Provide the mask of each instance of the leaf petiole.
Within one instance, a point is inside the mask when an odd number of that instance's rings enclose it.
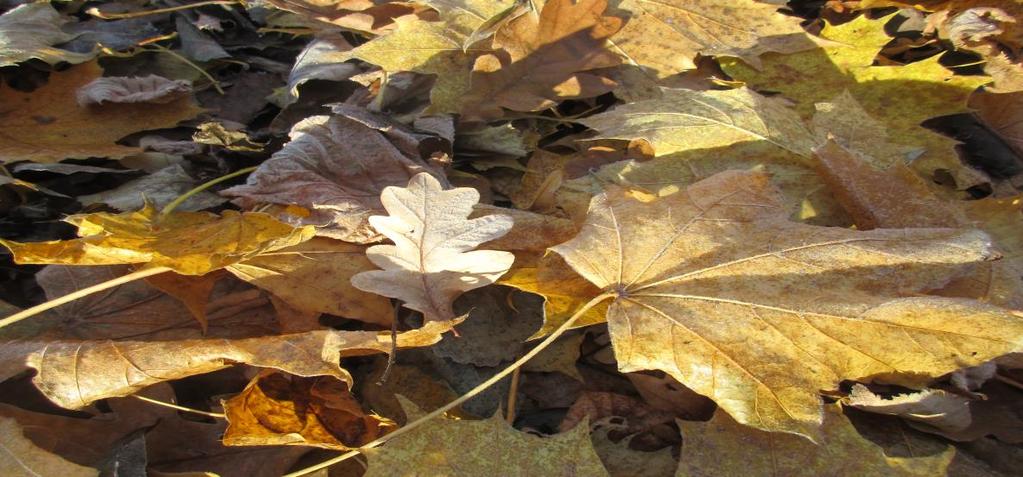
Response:
[[[259,166],[251,166],[216,178],[202,184],[188,191],[175,199],[164,207],[158,216],[162,218],[170,214],[175,209],[191,197],[219,183],[233,178],[242,175],[255,171]]]

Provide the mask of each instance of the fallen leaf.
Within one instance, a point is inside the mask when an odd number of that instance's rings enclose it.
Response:
[[[385,418],[365,413],[345,383],[332,378],[317,377],[313,378],[291,377],[278,373],[263,373],[252,380],[245,390],[223,403],[228,422],[223,441],[229,446],[274,445],[295,445],[312,446],[345,451],[360,447],[393,429],[396,425]]]
[[[198,321],[204,333],[208,330],[208,321],[206,313],[206,309],[210,300],[210,296],[222,275],[216,272],[209,273],[200,276],[188,275],[181,275],[172,272],[155,275],[145,278],[146,282],[180,301]]]
[[[966,112],[966,98],[978,87],[989,81],[986,77],[957,75],[940,64],[938,56],[904,65],[873,65],[878,53],[892,38],[884,33],[885,20],[871,20],[863,16],[844,24],[825,26],[822,37],[837,43],[831,46],[785,55],[770,53],[762,56],[763,68],[758,70],[733,60],[724,59],[721,66],[731,76],[757,90],[778,92],[794,102],[796,110],[807,120],[815,113],[815,104],[829,101],[846,91],[861,105],[868,115],[883,124],[891,138],[897,138],[900,143],[921,149],[924,153],[910,163],[913,168],[926,177],[931,177],[936,169],[951,171],[961,189],[987,181],[978,173],[963,165],[954,151],[956,141],[921,126],[922,122],[931,118]]]
[[[291,246],[313,238],[312,227],[295,228],[263,213],[226,211],[222,215],[200,212],[175,212],[162,217],[153,206],[149,205],[140,211],[117,214],[101,213],[69,216],[65,220],[77,227],[80,238],[71,240],[27,243],[20,243],[0,239],[1,243],[13,252],[16,263],[93,265],[142,264],[151,267],[168,267],[183,275],[201,275],[263,253]]]
[[[373,264],[365,257],[366,247],[321,237],[317,237],[303,243],[264,254],[229,266],[227,270],[239,278],[270,292],[294,308],[310,313],[325,313],[389,327],[392,321],[393,309],[388,299],[353,288],[349,278],[360,272],[373,269]]]
[[[510,20],[499,28],[494,37],[496,52],[482,55],[476,58],[471,79],[471,90],[465,112],[471,117],[501,117],[501,107],[516,111],[536,111],[553,107],[559,100],[597,96],[611,90],[616,84],[608,78],[591,71],[616,66],[620,61],[617,55],[604,48],[606,40],[620,29],[623,23],[620,18],[602,15],[607,6],[607,0],[547,0],[538,16],[524,14]]]
[[[655,155],[662,156],[682,151],[728,146],[742,142],[763,140],[801,155],[808,155],[815,141],[798,115],[782,99],[765,97],[745,87],[733,90],[717,91],[697,91],[682,89],[664,89],[662,98],[619,105],[614,110],[579,120],[585,125],[600,132],[596,139],[644,139],[654,147]]]
[[[505,235],[483,243],[482,247],[488,249],[509,251],[542,252],[551,246],[566,241],[575,235],[578,229],[575,223],[567,219],[520,210],[481,204],[477,204],[469,218],[475,218],[493,215],[505,215],[511,217],[514,223],[511,230]]]
[[[740,422],[766,430],[813,434],[821,420],[818,390],[832,388],[841,380],[879,375],[907,385],[1019,349],[1014,337],[1023,332],[1020,314],[970,300],[906,295],[939,288],[974,264],[994,258],[987,235],[975,230],[941,229],[882,229],[865,232],[800,224],[788,221],[779,196],[762,173],[724,172],[691,186],[686,191],[645,202],[615,188],[593,199],[587,223],[578,237],[554,248],[574,269],[603,291],[617,294],[608,311],[609,328],[620,369],[627,372],[649,369],[661,369],[689,388],[710,398]],[[909,338],[919,346],[893,347],[887,344]]]
[[[515,263],[508,273],[500,278],[497,283],[544,296],[544,324],[530,339],[534,339],[548,335],[561,325],[588,301],[600,294],[600,290],[591,283],[577,274],[557,254],[519,254],[516,257]],[[599,304],[576,319],[575,328],[605,322],[606,305]]]
[[[464,475],[543,475],[554,469],[567,475],[606,476],[606,472],[590,443],[588,426],[581,426],[569,432],[547,437],[537,437],[514,429],[496,414],[487,420],[457,420],[445,418],[434,419],[405,435],[393,439],[385,446],[365,451],[369,465],[365,476]],[[405,399],[403,406],[413,419],[423,413]]]
[[[983,91],[971,96],[969,105],[977,110],[976,115],[992,130],[1005,140],[1019,156],[1023,156],[1023,91],[1004,93],[995,93]]]
[[[341,27],[369,33],[381,34],[394,29],[393,23],[396,19],[408,16],[413,18],[416,11],[416,5],[410,2],[383,0],[271,0],[267,2],[278,8],[282,9],[323,22]]]
[[[222,194],[235,198],[244,208],[263,202],[300,206],[313,210],[313,214],[303,220],[304,224],[317,225],[319,235],[357,243],[368,243],[381,240],[382,236],[370,227],[368,216],[383,211],[379,196],[386,186],[404,186],[417,173],[428,172],[443,179],[441,172],[421,159],[418,144],[427,136],[410,130],[387,118],[355,106],[335,105],[333,116],[314,116],[304,119],[294,126],[289,134],[291,141],[250,175],[245,184],[224,190]]]
[[[665,448],[652,452],[633,450],[630,446],[635,436],[631,436],[621,439],[612,439],[610,433],[620,431],[622,426],[609,425],[605,422],[611,419],[605,419],[595,425],[591,435],[591,439],[594,449],[600,458],[609,474],[613,477],[631,477],[641,475],[645,477],[673,477],[678,467],[678,462],[672,455],[672,448]]]
[[[435,355],[463,364],[470,364],[482,367],[495,367],[513,360],[520,356],[525,348],[525,342],[541,324],[542,304],[540,297],[503,286],[492,286],[467,292],[454,303],[455,314],[467,316],[465,322],[457,328],[459,336],[448,335],[430,349]]]
[[[779,7],[752,0],[623,0],[617,5],[629,19],[622,30],[612,40],[615,48],[627,62],[638,65],[657,77],[665,77],[696,68],[695,60],[698,55],[735,57],[759,68],[759,56],[767,52],[792,53],[815,47],[815,43],[800,25],[800,19],[777,12]]]
[[[45,475],[58,475],[70,477],[92,477],[100,475],[98,470],[72,463],[55,454],[50,453],[38,447],[22,435],[22,429],[14,418],[0,417],[0,451],[0,470],[4,475],[33,477]]]
[[[79,105],[85,107],[107,103],[141,103],[166,104],[191,95],[192,89],[190,82],[181,80],[171,80],[155,75],[151,75],[144,77],[104,77],[98,78],[79,88],[75,94]]]
[[[288,102],[294,102],[299,97],[299,86],[311,80],[318,80],[339,81],[347,79],[363,71],[357,64],[344,62],[348,59],[348,52],[353,48],[339,32],[325,32],[310,42],[298,55],[288,76],[287,86],[289,95]]]
[[[478,191],[468,188],[443,189],[440,182],[429,174],[419,173],[409,182],[407,188],[386,187],[380,197],[390,216],[373,216],[369,220],[375,229],[393,241],[395,245],[376,245],[367,249],[367,258],[383,270],[362,272],[352,277],[351,282],[357,289],[402,300],[407,308],[422,312],[427,322],[449,320],[454,317],[452,302],[461,293],[493,283],[512,266],[515,256],[508,252],[487,250],[471,250],[484,242],[495,239],[507,233],[513,226],[512,218],[504,215],[492,215],[467,220],[479,198]]]
[[[92,52],[78,53],[54,47],[56,45],[72,40],[77,35],[64,32],[61,27],[71,19],[62,16],[48,3],[30,3],[16,6],[0,16],[0,67],[12,66],[34,58],[53,64],[61,62],[80,63],[90,60],[96,55]]]
[[[156,108],[147,104],[117,103],[88,107],[79,106],[76,99],[77,90],[102,76],[102,69],[94,62],[51,74],[47,83],[28,94],[0,84],[0,104],[6,105],[0,112],[0,162],[11,162],[25,160],[40,162],[55,162],[69,158],[105,157],[120,158],[137,151],[137,148],[119,145],[115,141],[135,132],[175,126],[179,122],[194,117],[202,111],[194,105],[190,96],[184,96]]]
[[[677,476],[726,475],[766,476],[786,475],[797,476],[853,475],[930,476],[944,474],[954,455],[951,449],[939,454],[907,458],[887,457],[880,446],[862,437],[836,406],[827,406],[818,444],[799,436],[766,432],[739,424],[724,412],[717,412],[710,422],[678,421],[684,440]]]
[[[871,392],[869,388],[860,384],[855,384],[849,396],[843,402],[852,407],[869,412],[899,416],[922,425],[925,429],[930,428],[945,432],[955,433],[963,430],[970,426],[972,422],[969,405],[969,399],[941,390],[927,389],[917,392],[885,398]]]
[[[121,211],[129,211],[143,209],[147,201],[157,208],[161,208],[199,185],[198,181],[186,172],[182,165],[175,164],[127,182],[116,188],[93,194],[82,195],[76,198],[84,205],[104,204]],[[174,210],[195,211],[218,206],[224,203],[226,199],[208,191],[203,191],[187,199]]]
[[[563,432],[579,427],[581,423],[592,422],[596,424],[609,417],[618,417],[622,420],[620,432],[626,435],[634,435],[638,433],[655,432],[661,427],[672,424],[674,419],[671,413],[652,408],[637,398],[630,396],[608,392],[584,392],[570,408],[559,425],[559,431]],[[673,429],[672,434],[676,433]]]

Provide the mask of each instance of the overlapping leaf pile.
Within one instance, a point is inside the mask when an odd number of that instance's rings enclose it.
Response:
[[[3,475],[171,475],[204,472],[224,476],[333,475],[1014,475],[1023,465],[1023,16],[1023,1],[514,0],[273,0],[247,3],[110,2],[0,4],[0,240],[7,265],[0,281],[0,389]],[[78,299],[39,313],[31,306],[65,296]],[[353,448],[326,471],[308,467]],[[476,397],[450,409],[444,406],[466,392]]]

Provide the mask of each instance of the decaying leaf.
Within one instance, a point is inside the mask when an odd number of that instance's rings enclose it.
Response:
[[[224,438],[224,444],[234,446],[265,445],[300,445],[342,450],[356,448],[377,438],[396,426],[386,418],[365,413],[345,383],[334,378],[318,377],[313,378],[289,377],[280,373],[265,373],[253,379],[241,393],[223,402],[228,423]]]
[[[661,78],[695,68],[696,55],[736,57],[755,66],[760,64],[758,57],[765,52],[791,53],[815,47],[815,43],[801,27],[798,19],[778,12],[778,7],[753,0],[623,0],[618,5],[629,17],[622,31],[613,38],[614,45],[627,62],[638,65]]]
[[[452,302],[461,293],[493,283],[509,269],[515,256],[508,252],[472,249],[487,241],[495,239],[507,233],[514,226],[511,217],[503,215],[490,215],[474,219],[467,219],[480,196],[476,190],[468,188],[443,189],[440,182],[429,174],[419,173],[409,182],[407,188],[388,187],[383,190],[381,201],[391,216],[374,216],[369,219],[375,229],[393,241],[395,245],[376,245],[368,249],[367,258],[383,270],[362,272],[352,277],[352,284],[361,290],[403,300],[405,307],[422,312],[427,321],[449,320],[454,317]]]
[[[109,103],[97,106],[81,107],[76,100],[77,90],[102,76],[102,70],[97,63],[92,62],[51,74],[48,83],[28,94],[0,84],[0,129],[0,163],[27,160],[38,162],[55,162],[69,158],[105,157],[120,158],[137,151],[136,148],[115,144],[120,138],[139,131],[176,126],[178,122],[194,117],[202,111],[193,104],[190,95],[182,96],[157,108],[148,104],[126,103]]]
[[[247,207],[263,202],[299,205],[314,211],[303,223],[318,226],[319,235],[359,243],[377,242],[383,237],[369,226],[368,216],[384,211],[380,201],[380,194],[386,186],[404,186],[416,173],[427,172],[443,178],[442,173],[421,159],[417,145],[427,136],[410,130],[387,118],[354,106],[336,105],[333,116],[312,116],[296,124],[289,133],[291,141],[247,178],[247,183],[221,192]]]
[[[616,296],[608,311],[609,330],[621,371],[661,369],[698,393],[709,397],[741,423],[768,430],[814,435],[821,418],[818,390],[833,388],[841,380],[883,375],[887,379],[907,385],[1019,349],[1023,323],[1021,314],[966,299],[904,296],[938,288],[969,269],[972,265],[995,257],[986,234],[967,229],[882,229],[865,232],[800,224],[788,221],[780,197],[762,173],[725,172],[692,185],[686,191],[646,202],[616,188],[593,199],[587,223],[576,238],[552,249],[594,285]],[[891,347],[889,343],[909,339],[915,346]]]
[[[443,475],[505,475],[522,476],[547,474],[553,469],[567,475],[608,476],[589,440],[588,426],[577,426],[574,430],[549,437],[540,437],[516,430],[509,425],[499,415],[483,420],[435,419],[404,436],[397,437],[382,447],[365,451],[369,462],[366,477],[386,476]],[[423,414],[405,399],[402,404],[411,418]]]
[[[349,279],[357,273],[373,269],[372,265],[365,255],[366,247],[321,237],[317,237],[303,243],[264,254],[229,266],[227,270],[236,276],[272,293],[296,309],[311,313],[326,313],[390,327],[393,311],[390,302],[386,298],[354,288]]]
[[[166,104],[190,95],[192,91],[190,82],[181,80],[171,80],[155,75],[150,75],[145,77],[104,77],[98,78],[78,89],[76,93],[76,97],[79,105],[85,107],[107,103],[141,103]]]
[[[792,475],[796,476],[850,475],[931,476],[944,474],[955,453],[949,448],[938,454],[907,458],[887,457],[881,447],[862,437],[836,406],[827,406],[818,444],[802,437],[783,433],[769,433],[739,424],[724,412],[718,411],[710,422],[678,421],[684,440],[677,476],[731,475],[762,476]]]
[[[748,141],[764,140],[801,155],[808,155],[815,141],[797,114],[780,99],[766,97],[746,88],[725,91],[697,91],[681,89],[665,89],[661,98],[620,105],[611,111],[581,120],[583,124],[600,132],[598,138],[619,139],[644,139],[653,145],[656,155],[661,156],[687,150],[720,147]]]
[[[352,385],[350,374],[338,365],[341,356],[391,352],[390,332],[319,330],[300,333],[229,340],[221,339],[189,339],[173,341],[51,341],[28,357],[28,364],[38,371],[33,382],[45,396],[58,405],[71,409],[80,408],[100,399],[130,395],[147,386],[164,381],[215,371],[239,363],[280,370],[298,376],[331,376]],[[396,342],[399,348],[425,346],[435,343],[443,332],[450,330],[454,322],[432,322],[420,329],[399,334]]]
[[[972,421],[969,405],[969,399],[941,390],[926,389],[919,392],[895,396],[887,399],[873,393],[865,386],[857,384],[844,402],[855,408],[870,412],[900,416],[929,428],[937,429],[943,432],[955,433],[969,427]]]
[[[611,90],[616,85],[611,79],[589,71],[619,65],[619,56],[604,48],[605,40],[621,28],[622,22],[620,18],[602,15],[607,5],[606,0],[548,0],[538,16],[524,14],[510,20],[497,31],[493,43],[499,50],[492,54],[485,54],[476,58],[473,68],[470,106],[472,113],[499,118],[501,106],[516,111],[535,111],[550,108],[557,100],[597,96]]]
[[[199,182],[194,178],[179,164],[174,164],[142,177],[127,182],[116,188],[93,194],[84,195],[76,198],[85,205],[102,203],[121,211],[141,210],[148,202],[157,208],[161,208],[197,186]],[[208,191],[203,191],[194,195],[178,206],[175,210],[188,211],[195,211],[217,206],[224,203],[226,199]]]
[[[892,39],[884,33],[884,22],[862,16],[842,25],[827,25],[822,33],[823,38],[833,41],[833,45],[786,55],[769,53],[762,56],[762,69],[756,69],[736,61],[723,59],[723,68],[730,75],[757,90],[778,92],[795,103],[795,107],[806,120],[814,114],[816,104],[830,101],[847,90],[867,113],[885,126],[889,135],[903,144],[923,149],[923,153],[910,164],[927,178],[939,169],[951,171],[961,189],[986,181],[983,177],[960,162],[953,148],[955,141],[921,126],[922,122],[930,118],[966,112],[966,100],[970,93],[989,80],[985,77],[958,75],[941,65],[937,56],[905,65],[873,65],[878,52]]]
[[[0,463],[0,471],[5,475],[15,477],[35,477],[47,475],[57,475],[69,477],[94,477],[99,475],[99,470],[78,465],[63,459],[59,456],[45,451],[34,444],[22,434],[22,428],[15,419],[7,417],[0,417]]]
[[[150,205],[140,211],[117,214],[101,213],[70,216],[65,220],[77,227],[80,238],[70,240],[28,243],[20,243],[4,240],[0,242],[14,253],[17,263],[94,265],[143,264],[153,267],[163,266],[185,275],[201,275],[263,253],[288,247],[310,239],[313,235],[312,227],[295,228],[263,213],[226,211],[221,215],[202,212],[174,212],[163,217]]]
[[[78,53],[54,47],[56,45],[73,39],[76,35],[65,32],[61,28],[68,20],[57,12],[49,3],[37,2],[17,6],[0,16],[0,67],[12,66],[36,57],[53,65],[63,61],[74,63],[82,63],[96,56],[92,53]]]

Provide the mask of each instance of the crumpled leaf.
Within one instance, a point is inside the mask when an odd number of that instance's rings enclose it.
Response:
[[[63,61],[71,63],[81,63],[91,59],[96,55],[91,52],[78,53],[57,48],[53,46],[71,40],[77,35],[64,32],[60,27],[69,20],[62,16],[48,2],[37,2],[17,6],[0,16],[0,67],[12,66],[30,59],[36,58],[51,64],[55,64]]]
[[[677,421],[684,439],[677,476],[728,475],[741,475],[754,477],[786,475],[797,476],[850,475],[923,476],[944,475],[955,453],[950,448],[941,453],[914,457],[887,457],[881,447],[862,437],[837,407],[832,405],[827,407],[818,444],[799,436],[781,433],[769,433],[739,424],[724,412],[718,411],[710,422]]]
[[[395,31],[366,43],[352,50],[351,56],[379,66],[388,72],[407,71],[436,75],[436,80],[430,94],[431,106],[427,111],[434,113],[459,112],[470,85],[470,77],[474,56],[490,50],[478,45],[463,49],[464,41],[485,21],[513,4],[512,0],[451,0],[433,2],[442,13],[442,22],[430,22],[409,18],[397,18]]]
[[[299,53],[288,76],[287,86],[289,95],[288,102],[294,102],[299,97],[299,87],[306,82],[316,79],[334,81],[342,81],[362,72],[362,70],[357,64],[344,62],[349,58],[348,53],[353,47],[337,32],[326,32],[313,40]]]
[[[0,163],[24,160],[39,162],[55,162],[68,158],[106,157],[120,158],[137,151],[137,148],[119,145],[114,142],[125,136],[143,130],[173,127],[179,122],[196,116],[202,111],[194,105],[190,96],[182,96],[157,108],[147,104],[118,103],[87,107],[78,106],[75,91],[101,77],[103,70],[94,62],[51,74],[47,83],[28,94],[0,84],[0,104],[7,105],[0,115]]]
[[[818,390],[832,388],[841,380],[883,375],[886,380],[908,385],[1020,349],[1023,315],[970,300],[908,295],[936,289],[980,262],[994,258],[988,236],[976,230],[944,229],[881,229],[867,232],[800,224],[788,221],[779,195],[763,173],[724,172],[688,187],[685,192],[645,201],[615,188],[593,199],[587,223],[577,238],[553,248],[580,274],[615,298],[608,311],[610,336],[622,372],[659,368],[698,393],[708,396],[738,421],[761,429],[814,435],[821,418]],[[915,346],[894,347],[889,344],[909,338]]]
[[[348,372],[339,366],[341,356],[391,352],[390,332],[319,330],[293,334],[236,339],[188,339],[172,341],[51,341],[28,357],[27,363],[38,371],[32,382],[46,397],[60,406],[71,409],[80,408],[100,399],[130,395],[152,384],[223,369],[237,363],[280,370],[298,376],[331,376],[353,385]],[[398,334],[397,343],[398,348],[428,346],[439,340],[442,333],[451,329],[455,321],[427,323],[423,328]]]
[[[815,141],[796,112],[790,109],[783,100],[763,96],[747,88],[723,91],[698,91],[683,89],[664,89],[662,98],[619,105],[611,111],[578,120],[601,134],[594,139],[643,139],[653,145],[657,157],[687,150],[727,146],[742,142],[764,140],[801,155],[808,155]]]
[[[65,220],[78,228],[79,239],[26,243],[20,243],[0,239],[0,243],[12,251],[17,264],[64,264],[87,265],[140,264],[150,267],[166,267],[185,275],[201,275],[263,253],[291,246],[310,239],[313,235],[312,227],[295,228],[264,213],[224,210],[223,215],[201,212],[175,212],[161,217],[154,207],[149,205],[140,211],[117,214],[103,213],[69,216]]]
[[[188,173],[181,164],[174,164],[125,183],[116,188],[92,194],[78,196],[77,200],[85,205],[102,203],[120,211],[130,211],[144,208],[147,202],[157,208],[161,208],[197,186],[199,182]],[[228,200],[208,191],[202,191],[189,198],[174,209],[182,211],[196,211],[218,206]]]
[[[487,117],[501,117],[501,107],[517,111],[536,111],[553,107],[558,100],[597,96],[610,91],[617,83],[591,70],[616,66],[620,61],[617,55],[604,47],[607,38],[616,33],[624,23],[620,18],[603,15],[607,5],[607,0],[548,0],[538,16],[523,14],[505,23],[496,33],[494,42],[497,52],[477,57],[473,67],[471,94],[467,111],[472,118],[477,114]]]
[[[838,43],[829,46],[786,55],[768,54],[762,56],[763,68],[755,69],[734,60],[722,59],[722,67],[731,76],[757,90],[777,92],[795,103],[795,107],[806,120],[812,117],[817,103],[827,102],[847,91],[861,105],[868,115],[883,124],[889,136],[906,145],[922,149],[924,153],[912,161],[911,166],[925,177],[931,177],[936,169],[951,171],[961,189],[987,181],[979,173],[963,165],[954,150],[956,141],[923,127],[921,123],[930,118],[966,112],[966,99],[973,90],[989,81],[986,77],[957,75],[940,64],[937,56],[904,65],[873,65],[878,52],[892,39],[884,33],[885,19],[871,20],[862,16],[842,25],[826,25],[821,37]]]
[[[332,378],[319,377],[313,378],[291,377],[278,373],[264,373],[252,380],[242,392],[223,402],[228,424],[223,440],[227,446],[275,445],[295,445],[312,446],[338,450],[348,450],[362,446],[396,427],[392,421],[373,414],[366,414],[345,383]]]
[[[367,258],[383,270],[362,272],[352,277],[352,284],[358,289],[402,300],[407,308],[422,312],[427,322],[448,320],[455,317],[451,302],[461,293],[493,283],[510,268],[515,258],[510,252],[472,249],[487,241],[495,239],[507,233],[514,226],[511,217],[497,214],[468,220],[473,207],[479,200],[479,192],[470,188],[443,189],[440,182],[429,174],[421,173],[413,177],[406,188],[386,187],[381,195],[381,201],[391,215],[370,217],[370,222],[375,229],[393,241],[395,245],[376,245],[367,249]]]
[[[350,278],[357,273],[373,269],[373,264],[365,257],[366,247],[325,238],[317,237],[303,243],[264,254],[229,266],[227,270],[239,278],[268,291],[298,310],[313,313],[326,313],[390,327],[393,311],[389,299],[356,289],[350,283]]]
[[[869,388],[860,384],[855,384],[851,393],[844,401],[847,405],[869,412],[899,416],[911,421],[911,424],[920,424],[925,429],[929,428],[952,433],[966,429],[972,422],[969,405],[970,399],[941,390],[927,389],[917,392],[885,398],[871,392]]]
[[[759,55],[768,52],[791,53],[812,48],[815,44],[802,28],[798,18],[778,13],[778,7],[753,0],[623,0],[617,5],[629,18],[624,27],[612,40],[616,48],[628,63],[639,65],[658,77],[664,77],[696,68],[695,59],[697,55],[735,57],[759,68]]]
[[[99,470],[78,465],[68,461],[57,455],[45,451],[37,446],[22,434],[22,428],[15,419],[7,417],[0,417],[0,470],[5,476],[20,477],[34,477],[46,475],[58,475],[68,477],[94,477],[99,475]]]
[[[140,103],[165,104],[191,95],[192,91],[191,82],[183,80],[172,80],[156,75],[151,75],[143,77],[106,77],[98,78],[78,89],[76,95],[79,106],[85,107],[107,103]]]
[[[250,175],[245,184],[220,191],[224,195],[235,198],[245,208],[264,202],[300,206],[313,210],[312,215],[303,219],[301,223],[318,226],[318,235],[358,243],[368,243],[382,240],[382,236],[370,226],[368,219],[371,214],[383,212],[379,196],[386,186],[404,186],[416,174],[427,171],[439,178],[445,177],[441,171],[422,160],[418,148],[421,141],[429,136],[414,132],[390,119],[355,106],[335,105],[333,116],[314,116],[304,119],[294,126],[289,134],[291,141]]]
[[[571,431],[547,437],[540,437],[515,430],[497,414],[486,420],[459,420],[444,418],[434,419],[405,435],[394,438],[384,446],[364,451],[369,464],[365,477],[432,475],[505,475],[521,476],[549,474],[552,470],[567,475],[604,476],[608,475],[595,452],[589,438],[588,426],[579,426]],[[412,404],[403,399],[402,403],[411,420],[423,414]]]

